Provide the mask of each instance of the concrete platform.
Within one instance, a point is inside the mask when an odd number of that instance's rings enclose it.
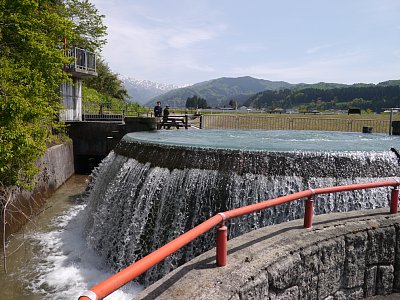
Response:
[[[389,208],[315,216],[312,229],[303,229],[303,220],[298,220],[259,229],[234,239],[228,241],[228,262],[226,267],[215,267],[215,250],[208,251],[177,269],[143,291],[136,299],[233,299],[237,300],[249,299],[357,299],[382,294],[388,294],[400,286],[400,214],[390,216]],[[375,276],[375,280],[368,283],[363,281],[371,274]],[[388,273],[384,270],[393,271]]]

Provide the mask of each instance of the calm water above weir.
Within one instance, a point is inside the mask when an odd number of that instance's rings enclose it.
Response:
[[[71,299],[77,299],[80,294],[95,284],[111,275],[101,259],[89,249],[83,236],[83,232],[81,212],[85,205],[79,202],[79,195],[85,190],[87,176],[79,176],[75,175],[59,188],[53,196],[49,198],[43,209],[44,211],[38,216],[22,231],[14,236],[8,246],[8,253],[18,250],[7,259],[8,275],[4,274],[3,267],[3,260],[1,260],[0,283],[0,299],[8,300]],[[137,286],[128,286],[130,293],[119,291],[106,299],[132,299],[132,295],[137,292]]]
[[[259,150],[274,151],[309,151],[324,152],[347,151],[389,151],[392,146],[400,151],[400,136],[390,136],[386,134],[371,134],[348,132],[308,131],[262,130],[187,130],[183,131],[169,130],[161,130],[163,131],[130,133],[128,136],[134,139],[154,143],[182,146],[188,146],[223,149]]]

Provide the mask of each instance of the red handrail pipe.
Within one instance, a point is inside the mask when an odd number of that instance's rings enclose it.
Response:
[[[111,293],[143,273],[152,267],[196,238],[217,225],[222,222],[222,217],[219,215],[215,215],[177,238],[158,249],[131,265],[105,280],[96,286],[90,289],[96,296],[96,298],[90,298],[87,296],[82,296],[78,299],[83,300],[102,299]]]
[[[217,231],[217,236],[216,241],[217,239],[216,254],[216,263],[218,267],[221,267],[226,266],[227,260],[227,240],[228,236],[227,229],[227,225],[226,227],[223,221]]]
[[[305,203],[305,207],[304,224],[304,228],[311,228],[312,226],[313,211],[314,201],[312,196],[308,198]]]
[[[219,224],[221,224],[217,231],[217,241],[216,258],[218,266],[225,266],[227,261],[227,227],[224,225],[227,220],[255,212],[278,205],[301,199],[306,198],[304,225],[305,229],[312,227],[313,203],[315,195],[341,192],[389,186],[393,187],[391,193],[390,214],[397,214],[400,180],[393,180],[391,181],[384,181],[341,186],[327,187],[307,190],[269,200],[243,207],[219,213],[148,255],[107,279],[93,287],[79,298],[79,300],[98,300],[102,299],[130,281],[142,274],[149,269],[196,238]]]
[[[393,186],[393,188],[391,194],[390,211],[391,214],[395,214],[398,212],[399,194],[399,186]]]

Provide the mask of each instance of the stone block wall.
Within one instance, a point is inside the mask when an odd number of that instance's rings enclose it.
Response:
[[[294,299],[299,300],[308,299],[327,300],[360,299],[378,295],[387,295],[400,291],[400,214],[392,215],[388,214],[388,208],[369,211],[362,211],[316,216],[312,229],[303,229],[302,219],[259,229],[234,239],[228,242],[228,264],[221,268],[214,267],[215,250],[203,254],[177,269],[143,291],[136,299],[222,299],[242,300],[247,299],[290,300]]]
[[[399,289],[400,284],[399,271],[400,261],[399,240],[399,226],[392,226],[388,227],[372,229],[362,232],[353,233],[326,241],[314,246],[309,247],[273,263],[267,269],[263,275],[268,278],[268,293],[262,292],[269,299],[324,299],[328,300],[351,299],[359,299],[379,295],[388,295]],[[241,293],[240,299],[264,299],[255,297]],[[264,282],[264,291],[266,288],[266,282]]]

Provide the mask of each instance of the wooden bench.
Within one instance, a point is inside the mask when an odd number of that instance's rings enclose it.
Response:
[[[185,129],[189,129],[188,128],[187,116],[172,116],[174,117],[162,118],[160,124],[159,122],[158,127],[159,129],[163,128],[165,129],[169,129],[172,127],[176,127],[178,130],[180,127],[184,127]]]

